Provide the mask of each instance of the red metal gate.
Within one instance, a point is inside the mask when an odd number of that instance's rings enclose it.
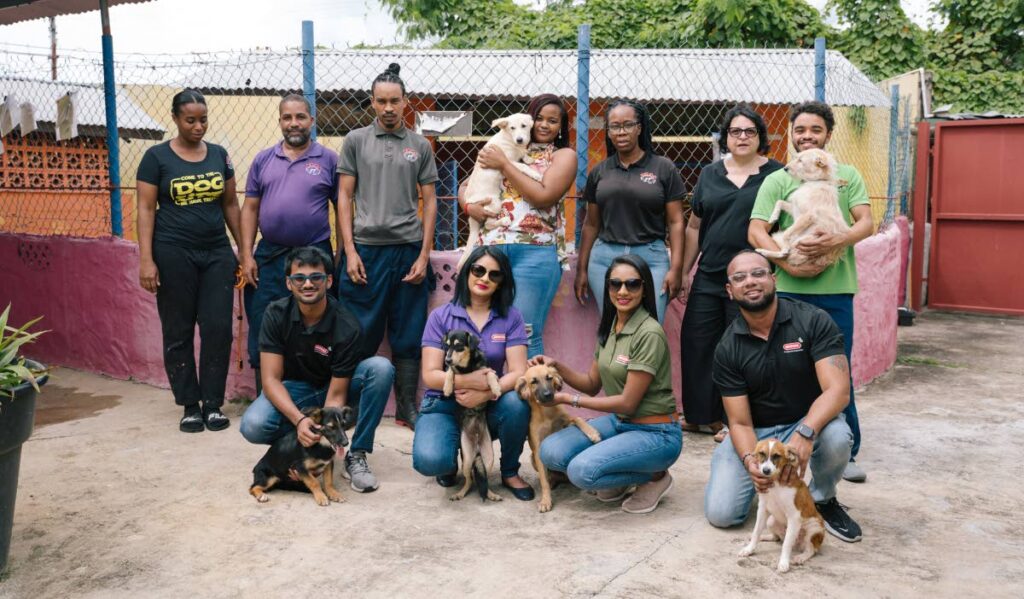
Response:
[[[932,308],[1006,314],[1024,315],[1024,163],[1024,119],[995,119],[935,123],[928,186],[918,179],[919,201],[930,195],[931,242],[929,256],[927,305]],[[924,202],[915,207],[915,271],[921,273],[919,258],[923,251]],[[927,140],[927,123],[922,123],[919,139]],[[927,153],[919,152],[918,160],[927,160]],[[919,161],[919,177],[927,172]],[[915,297],[920,298],[920,285],[916,285]]]

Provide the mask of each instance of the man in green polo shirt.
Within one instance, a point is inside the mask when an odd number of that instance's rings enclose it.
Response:
[[[819,233],[816,237],[798,244],[799,251],[813,257],[825,254],[838,247],[846,247],[840,261],[825,269],[807,264],[795,268],[782,259],[770,260],[780,269],[776,272],[778,295],[800,300],[818,307],[828,313],[843,333],[846,357],[851,363],[854,329],[853,295],[858,291],[856,262],[853,246],[873,233],[873,225],[869,199],[862,176],[852,165],[841,164],[838,170],[838,178],[845,182],[839,189],[839,207],[851,229],[843,234]],[[753,247],[774,250],[780,249],[770,235],[771,226],[768,221],[777,202],[786,199],[801,183],[782,169],[766,177],[759,191],[750,218],[748,241]],[[791,112],[791,136],[796,152],[815,148],[824,149],[831,137],[835,124],[833,112],[828,105],[820,102],[808,102],[794,106]],[[849,463],[843,475],[844,480],[859,482],[866,480],[866,473],[854,462],[860,446],[861,434],[851,383],[849,402],[844,411],[847,423],[853,432],[854,442]],[[792,216],[784,212],[779,222],[782,230],[793,224]]]

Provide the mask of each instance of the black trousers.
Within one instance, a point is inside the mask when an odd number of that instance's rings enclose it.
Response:
[[[191,405],[202,401],[207,409],[223,405],[232,341],[233,286],[238,262],[229,246],[207,250],[188,249],[154,242],[153,253],[159,272],[160,285],[157,294],[157,304],[162,330],[165,369],[177,405]],[[194,339],[197,322],[201,341],[198,373],[195,358]]]
[[[726,275],[724,271],[716,273],[706,273],[698,269],[688,295],[681,331],[682,400],[685,420],[691,424],[708,424],[724,420],[724,411],[720,392],[712,380],[715,349],[726,328],[739,313],[738,308],[725,291]]]

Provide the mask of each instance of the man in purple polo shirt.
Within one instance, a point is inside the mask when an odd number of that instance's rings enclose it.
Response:
[[[279,105],[279,123],[283,136],[282,142],[260,152],[253,161],[248,175],[242,212],[241,235],[239,257],[245,281],[245,308],[249,323],[248,352],[250,363],[256,374],[257,393],[261,388],[258,341],[263,316],[268,303],[291,295],[285,284],[286,255],[295,247],[316,246],[332,256],[329,203],[336,201],[338,156],[335,152],[311,140],[312,117],[309,104],[302,95],[292,94],[283,98]],[[253,252],[257,230],[262,234],[261,240]]]

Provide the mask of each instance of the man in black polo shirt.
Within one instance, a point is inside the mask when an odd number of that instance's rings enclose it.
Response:
[[[740,308],[740,316],[726,330],[715,352],[713,380],[720,388],[731,434],[714,452],[705,497],[705,516],[714,527],[729,527],[742,524],[747,519],[755,489],[765,489],[773,483],[759,472],[752,454],[758,440],[775,437],[789,444],[800,458],[799,472],[787,468],[782,479],[803,475],[809,463],[812,476],[810,491],[830,533],[845,542],[860,541],[861,531],[836,499],[836,488],[849,459],[853,438],[842,412],[849,399],[849,373],[842,333],[825,311],[796,300],[776,297],[774,276],[767,258],[746,249],[735,256],[728,265],[726,290]]]
[[[252,443],[269,444],[296,427],[300,443],[308,447],[320,440],[311,420],[302,416],[301,409],[312,406],[343,406],[350,404],[359,413],[350,449],[345,458],[345,472],[356,492],[370,492],[380,485],[366,463],[366,454],[372,452],[375,431],[382,417],[394,376],[394,368],[387,359],[377,356],[361,359],[361,327],[353,314],[327,293],[332,284],[333,263],[327,254],[314,246],[293,249],[286,258],[286,284],[292,296],[269,303],[264,315],[259,342],[263,391],[244,413],[240,429],[243,436]]]

